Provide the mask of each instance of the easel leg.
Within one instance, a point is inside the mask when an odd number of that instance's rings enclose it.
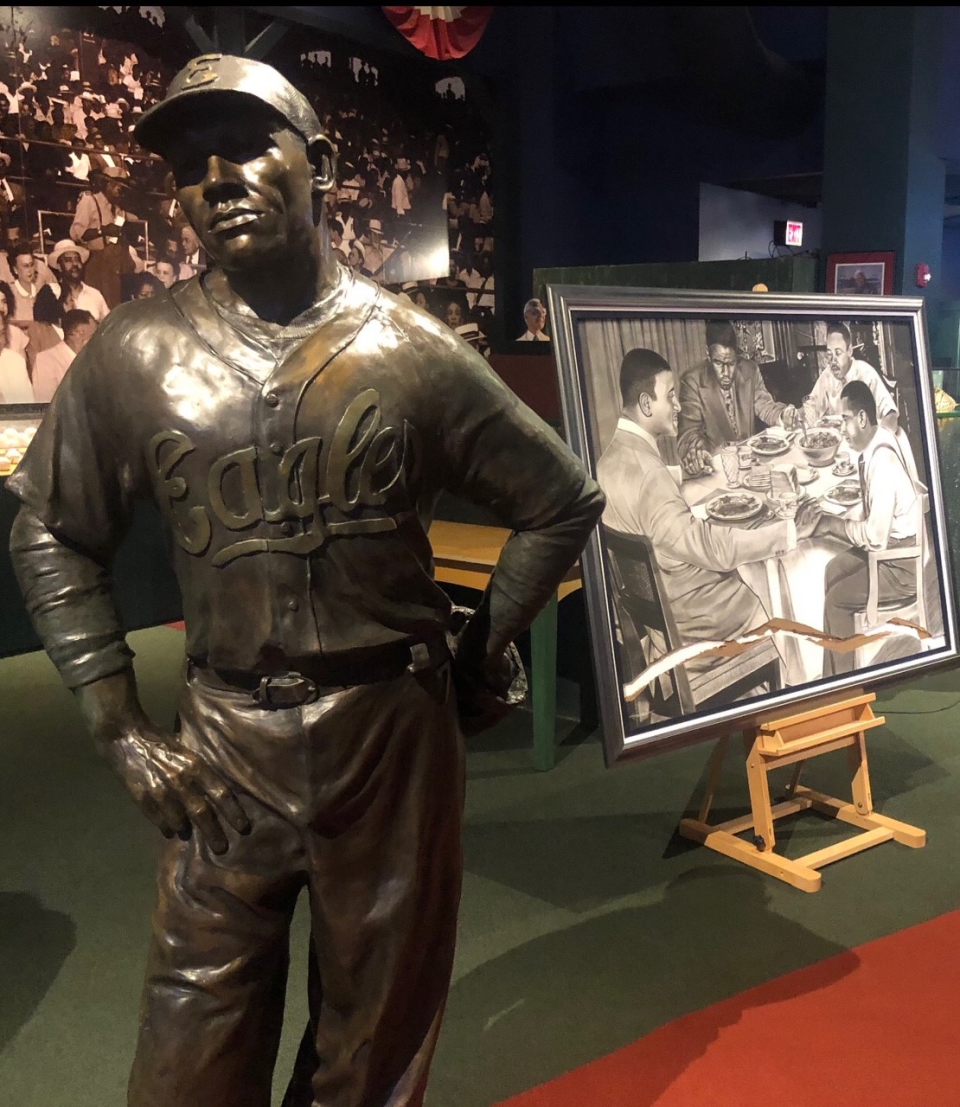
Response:
[[[867,815],[873,812],[872,796],[865,739],[865,734],[862,730],[856,735],[857,741],[848,749],[848,759],[852,774],[852,792],[853,800],[857,813],[861,815]]]
[[[729,735],[724,735],[717,743],[711,755],[709,763],[709,773],[705,792],[698,815],[698,820],[703,824],[707,821],[715,794],[719,785],[720,776],[729,741]]]
[[[552,769],[555,763],[556,737],[556,716],[558,599],[555,594],[535,619],[531,628],[531,652],[534,746],[534,765],[540,772]]]
[[[753,820],[756,847],[763,852],[772,851],[776,842],[766,767],[759,751],[755,732],[744,732],[744,742],[747,752],[746,768]]]

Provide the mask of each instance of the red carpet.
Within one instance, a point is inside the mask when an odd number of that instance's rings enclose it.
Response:
[[[503,1103],[513,1107],[827,1107],[848,1103],[882,1107],[935,1107],[960,1103],[960,911],[955,911],[767,983],[668,1024],[629,1046]]]

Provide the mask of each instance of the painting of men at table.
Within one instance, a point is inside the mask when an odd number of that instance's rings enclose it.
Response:
[[[640,734],[736,706],[813,695],[956,652],[932,425],[919,380],[921,330],[914,320],[814,317],[810,312],[760,319],[655,315],[638,311],[615,317],[585,317],[578,325],[576,358],[588,458],[608,499],[598,543],[604,593],[596,625],[608,627],[626,734]]]

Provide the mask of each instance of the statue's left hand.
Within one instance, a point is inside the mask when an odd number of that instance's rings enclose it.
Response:
[[[515,645],[511,644],[500,657],[493,660],[478,658],[475,650],[463,648],[465,626],[471,613],[467,608],[454,608],[454,632],[449,639],[453,658],[453,680],[457,696],[460,722],[463,733],[468,736],[482,732],[500,721],[525,699],[527,694],[527,681],[520,656]]]

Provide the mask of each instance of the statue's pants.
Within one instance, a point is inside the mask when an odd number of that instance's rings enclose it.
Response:
[[[243,694],[213,689],[191,673],[181,707],[181,743],[199,753],[235,790],[253,825],[246,837],[229,830],[230,849],[215,856],[197,834],[164,844],[158,875],[159,897],[141,1013],[140,1035],[129,1088],[130,1107],[268,1107],[281,1026],[288,961],[288,932],[298,894],[306,887],[311,909],[310,1020],[284,1107],[418,1107],[422,1099],[451,974],[462,870],[463,751],[448,667],[334,692],[309,706],[264,712]]]

